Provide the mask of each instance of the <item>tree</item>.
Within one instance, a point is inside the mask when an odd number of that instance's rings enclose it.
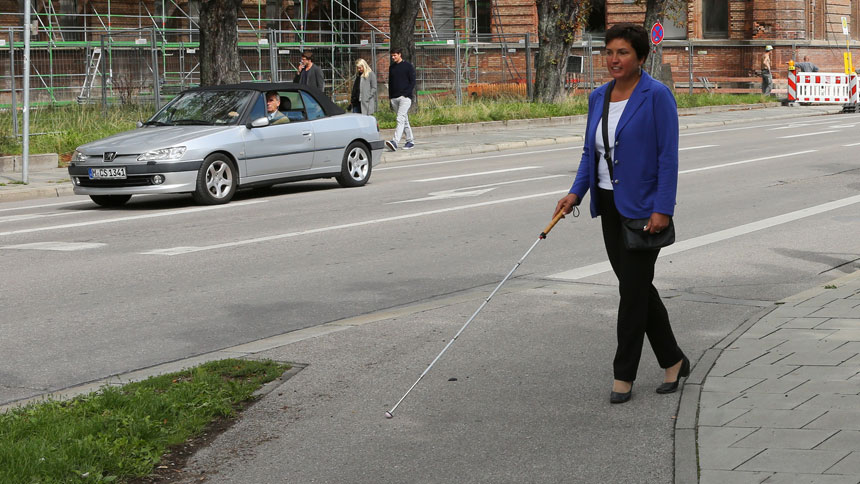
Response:
[[[420,8],[420,0],[391,0],[391,5],[389,21],[390,35],[390,45],[394,48],[400,48],[403,52],[403,59],[415,65],[415,44],[414,33],[415,25]]]
[[[238,83],[240,79],[240,61],[238,47],[238,12],[243,0],[201,0],[199,25],[200,39],[200,67],[201,85],[205,86]]]
[[[679,25],[682,24],[682,9],[685,9],[687,5],[687,0],[645,0],[646,10],[644,26],[649,33],[652,26],[657,22],[664,24],[667,18]],[[648,59],[643,67],[650,75],[656,79],[663,80],[662,65],[663,67],[662,46],[660,42],[652,51]],[[643,0],[636,0],[637,5],[641,5]]]
[[[565,95],[564,84],[569,53],[575,37],[576,32],[581,24],[591,0],[536,0],[538,16],[538,35],[540,46],[537,57],[536,64],[535,99],[540,102],[553,103],[563,100]]]

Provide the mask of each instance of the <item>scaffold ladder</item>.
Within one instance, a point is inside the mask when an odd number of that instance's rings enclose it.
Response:
[[[429,10],[425,1],[426,0],[420,0],[420,8],[421,14],[424,20],[427,30],[433,40],[438,40],[438,35],[429,12]]]
[[[101,58],[101,48],[94,48],[88,65],[86,74],[80,95],[78,97],[78,103],[83,104],[89,101],[93,85],[96,77],[99,71],[99,67]]]
[[[507,68],[509,74],[515,79],[519,79],[520,75],[515,65],[508,55],[508,46],[506,41],[506,37],[503,31],[503,25],[498,5],[498,0],[492,2],[492,6],[493,14],[496,24],[497,33],[502,47],[502,53],[504,64],[503,68]]]

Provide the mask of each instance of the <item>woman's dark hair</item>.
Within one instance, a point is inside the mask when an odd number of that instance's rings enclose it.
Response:
[[[649,54],[650,48],[648,33],[642,25],[627,23],[621,23],[613,26],[605,32],[605,44],[607,45],[613,40],[620,38],[629,42],[635,51],[637,56],[638,60],[645,60]]]

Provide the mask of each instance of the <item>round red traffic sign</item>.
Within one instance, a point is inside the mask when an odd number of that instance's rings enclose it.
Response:
[[[652,27],[650,34],[650,37],[653,44],[658,44],[663,41],[664,33],[663,27],[660,22],[656,22]]]

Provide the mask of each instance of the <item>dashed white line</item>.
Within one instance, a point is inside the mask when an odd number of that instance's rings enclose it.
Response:
[[[667,256],[729,239],[822,213],[852,205],[860,202],[860,195],[858,195],[776,216],[686,240],[680,241],[661,250],[659,257]],[[548,278],[566,280],[577,280],[610,271],[611,267],[608,261],[585,266],[548,276]]]
[[[266,200],[258,200],[254,201],[236,202],[230,204],[182,209],[167,211],[162,211],[155,213],[122,217],[86,222],[75,223],[18,230],[4,232],[0,232],[0,236],[55,230],[119,222],[160,217],[220,209],[235,208],[260,203],[266,202]]]
[[[699,146],[695,146],[691,147],[679,148],[679,151],[683,151],[690,150],[707,148],[720,146],[718,145],[703,145]]]
[[[815,152],[818,150],[807,150],[798,152],[769,156],[734,162],[717,165],[715,165],[699,168],[679,171],[679,174],[683,174],[696,172],[714,169],[759,161],[778,158],[793,156]]]
[[[778,138],[780,139],[784,139],[800,137],[811,136],[832,133],[840,131],[838,130],[828,130],[830,131],[826,131],[807,133],[801,133],[801,134],[782,136]]]

